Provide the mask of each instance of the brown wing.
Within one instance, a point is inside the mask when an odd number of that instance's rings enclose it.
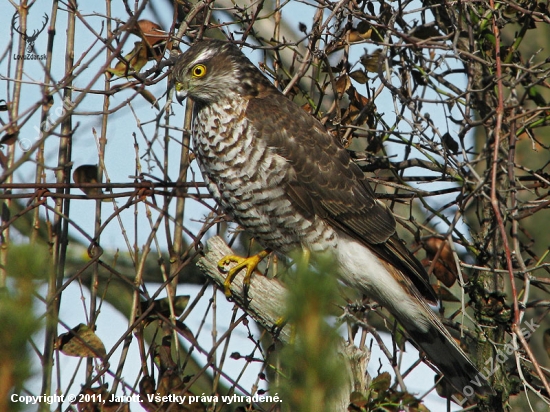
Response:
[[[287,178],[288,194],[292,201],[299,207],[306,216],[319,215],[341,230],[365,244],[383,259],[400,268],[410,275],[412,281],[426,299],[436,302],[437,298],[428,281],[428,275],[416,258],[412,255],[395,234],[395,219],[390,210],[376,200],[374,193],[359,167],[353,162],[345,149],[327,132],[319,121],[274,89],[265,92],[249,101],[246,114],[263,139],[292,165],[292,171]]]

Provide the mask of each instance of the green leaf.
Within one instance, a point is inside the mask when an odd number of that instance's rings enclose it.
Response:
[[[372,390],[380,391],[384,392],[388,390],[391,384],[391,375],[387,372],[383,372],[375,378],[373,380],[370,386]]]

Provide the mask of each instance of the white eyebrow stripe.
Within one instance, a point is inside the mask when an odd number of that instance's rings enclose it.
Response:
[[[209,59],[211,57],[215,54],[216,54],[216,51],[212,49],[207,49],[205,50],[195,58],[194,62],[197,62]]]

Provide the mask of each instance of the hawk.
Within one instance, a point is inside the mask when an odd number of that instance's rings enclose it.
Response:
[[[266,248],[285,255],[300,248],[312,255],[329,252],[337,263],[340,278],[350,286],[356,288],[388,309],[429,358],[459,391],[470,385],[480,393],[486,392],[485,384],[473,385],[479,372],[442,324],[428,304],[436,305],[438,300],[424,268],[397,236],[395,219],[391,211],[378,200],[362,172],[339,141],[329,134],[321,123],[281,93],[233,44],[216,40],[198,41],[178,58],[173,69],[173,79],[177,99],[181,104],[188,95],[195,101],[192,140],[195,154],[210,193],[227,213]],[[239,260],[238,269],[246,267],[249,276],[255,266],[268,252],[252,258],[240,260],[232,256],[225,260]],[[227,276],[226,293],[234,275],[235,271]]]

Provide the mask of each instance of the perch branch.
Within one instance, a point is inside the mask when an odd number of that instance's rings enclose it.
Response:
[[[275,335],[282,343],[290,343],[290,327],[286,325],[281,329],[276,325],[284,315],[286,295],[286,291],[283,285],[276,279],[269,279],[264,276],[253,275],[248,292],[248,301],[245,296],[243,287],[244,271],[240,271],[231,285],[232,298],[250,316],[264,328],[275,333]],[[219,236],[208,239],[205,256],[200,259],[197,264],[200,270],[211,279],[222,289],[227,273],[221,273],[218,268],[218,263],[223,257],[234,253]]]

